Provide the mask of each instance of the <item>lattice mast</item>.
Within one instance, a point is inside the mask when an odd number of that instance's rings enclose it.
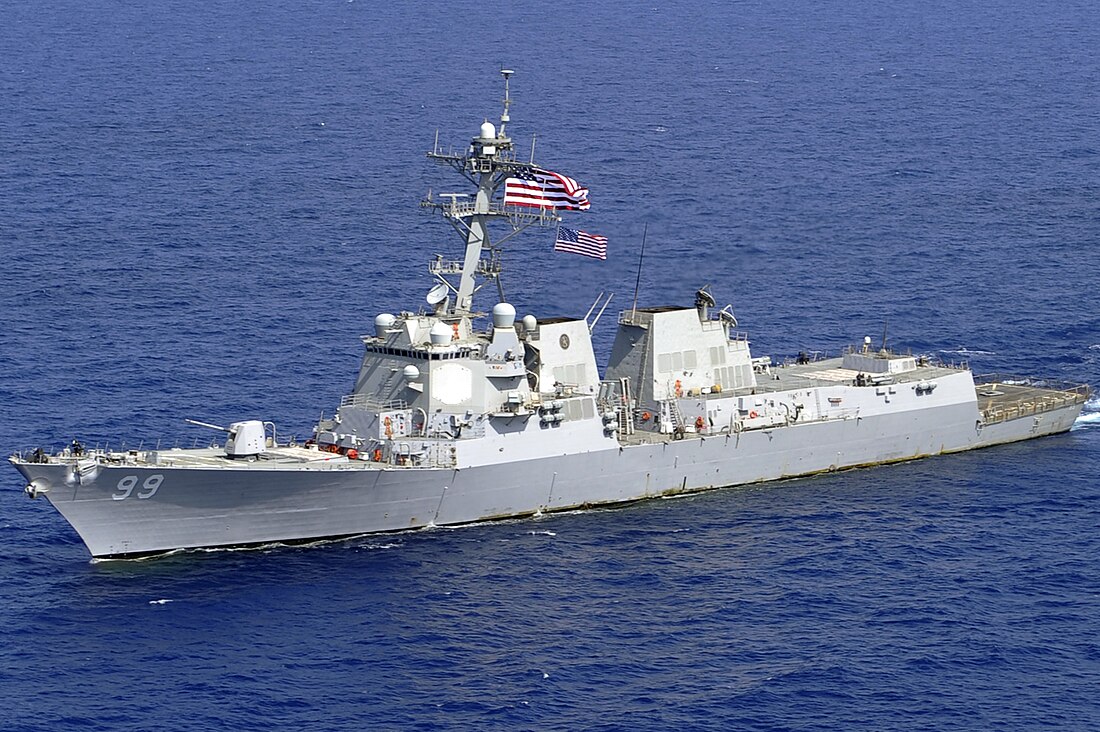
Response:
[[[441,193],[442,202],[434,201],[430,192],[421,205],[439,212],[465,241],[465,255],[462,261],[446,261],[440,256],[430,263],[429,270],[444,287],[437,287],[428,298],[440,315],[462,316],[473,313],[473,295],[491,281],[496,283],[500,300],[505,300],[501,283],[500,247],[506,241],[532,225],[555,226],[561,219],[553,209],[522,210],[514,206],[505,207],[498,191],[508,177],[535,164],[533,159],[527,162],[517,162],[513,142],[506,134],[510,105],[509,78],[515,71],[502,68],[505,92],[499,130],[487,119],[465,154],[445,153],[440,151],[437,138],[435,149],[427,154],[429,158],[448,165],[477,187],[472,202],[468,193]],[[489,237],[488,223],[496,218],[509,222],[511,231],[494,243]],[[457,286],[452,280],[457,275]]]

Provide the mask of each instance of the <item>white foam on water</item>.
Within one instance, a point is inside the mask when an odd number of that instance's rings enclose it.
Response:
[[[93,564],[130,563],[134,563],[159,560],[167,557],[174,556],[188,552],[195,552],[200,550],[194,549],[189,549],[179,548],[157,553],[132,557],[125,556],[117,557],[92,557],[89,562]]]
[[[368,544],[366,548],[380,550],[384,550],[402,548],[404,544],[398,543],[388,543],[384,544]]]
[[[170,599],[159,599],[157,600],[152,600],[147,604],[154,605],[165,605],[174,601]]]
[[[1072,429],[1077,429],[1084,426],[1096,425],[1100,424],[1100,396],[1094,396],[1083,404],[1082,412],[1075,421]]]
[[[997,355],[993,352],[980,350],[973,350],[963,346],[956,349],[941,349],[939,353],[967,356],[979,355],[983,356],[990,355]]]

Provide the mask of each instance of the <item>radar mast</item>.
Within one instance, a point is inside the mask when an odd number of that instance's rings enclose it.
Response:
[[[507,178],[534,165],[533,159],[530,163],[517,162],[513,142],[506,134],[511,103],[509,81],[514,70],[502,69],[505,91],[499,129],[486,119],[465,154],[442,152],[437,143],[429,158],[450,166],[476,187],[475,194],[452,193],[439,194],[442,201],[433,200],[431,193],[420,205],[439,212],[465,241],[465,253],[462,261],[446,261],[439,255],[429,265],[429,271],[448,289],[446,298],[434,297],[433,305],[440,316],[469,316],[473,311],[473,296],[490,281],[496,283],[500,300],[505,300],[501,281],[501,244],[532,225],[551,226],[560,222],[560,217],[554,209],[522,209],[504,204],[496,194]],[[512,229],[495,243],[490,239],[488,223],[498,219],[506,220]]]

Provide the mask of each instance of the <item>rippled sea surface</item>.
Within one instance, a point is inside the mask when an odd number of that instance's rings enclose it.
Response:
[[[416,204],[426,192],[466,191],[460,180],[423,157],[435,140],[459,150],[501,109],[500,65],[514,67],[511,135],[543,164],[589,185],[593,209],[569,223],[611,238],[607,263],[552,253],[552,231],[529,234],[507,245],[505,292],[521,314],[582,316],[600,291],[617,293],[611,310],[630,305],[644,226],[648,231],[640,303],[687,303],[702,284],[733,306],[758,355],[837,350],[870,334],[899,348],[969,363],[975,371],[1047,375],[1100,385],[1100,105],[1100,10],[1093,2],[893,3],[663,3],[627,8],[566,1],[549,6],[323,0],[188,4],[61,0],[0,6],[0,449],[67,443],[191,444],[210,435],[181,421],[263,418],[301,436],[352,387],[363,334],[378,312],[417,308],[431,283],[425,264],[437,252],[456,255],[459,239]],[[1018,445],[898,465],[530,520],[372,537],[308,547],[185,553],[146,562],[92,562],[74,532],[44,501],[28,501],[14,469],[0,476],[0,722],[2,730],[297,729],[1095,729],[1100,722],[1100,403],[1091,403],[1071,433]],[[605,362],[615,323],[606,314],[593,335]]]

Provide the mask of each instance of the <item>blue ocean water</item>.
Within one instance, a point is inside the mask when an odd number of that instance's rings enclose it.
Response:
[[[324,0],[186,4],[59,0],[0,6],[0,447],[6,451],[70,441],[135,445],[208,439],[181,420],[276,419],[282,432],[302,434],[351,387],[363,334],[378,312],[416,306],[430,285],[425,261],[458,245],[448,227],[416,207],[425,192],[463,189],[423,157],[435,138],[458,149],[500,110],[499,66],[515,67],[512,135],[542,163],[590,186],[593,209],[570,222],[611,238],[607,263],[553,254],[547,232],[516,240],[506,255],[506,293],[521,313],[582,315],[601,290],[629,304],[643,227],[649,230],[641,302],[684,304],[703,283],[734,308],[758,355],[837,350],[887,326],[891,345],[996,370],[1100,383],[1100,299],[1096,287],[1100,233],[1100,10],[1091,2],[772,3],[510,6]],[[14,469],[0,480],[0,728],[10,730],[285,729],[1094,729],[1100,725],[1100,403],[1091,403],[1072,433],[1035,442],[894,466],[529,520],[358,539],[312,547],[187,553],[150,562],[91,562],[74,532],[42,501],[27,501]],[[605,316],[594,336],[606,358],[614,320]]]

